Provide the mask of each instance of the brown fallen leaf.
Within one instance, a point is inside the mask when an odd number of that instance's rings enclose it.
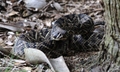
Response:
[[[40,50],[33,48],[25,48],[24,50],[26,62],[33,64],[37,64],[45,62],[45,63],[49,63],[48,64],[51,68],[52,71],[55,72],[55,71],[53,67],[45,54]]]
[[[56,9],[58,11],[63,11],[63,8],[59,3],[55,2],[54,1],[53,5]]]
[[[9,17],[15,15],[16,15],[20,12],[13,11],[9,13],[5,16]]]
[[[43,8],[46,4],[46,1],[44,0],[24,0],[25,3],[27,8],[35,8],[39,9]]]

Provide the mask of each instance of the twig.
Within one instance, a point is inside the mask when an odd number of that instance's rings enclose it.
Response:
[[[3,28],[14,31],[17,31],[22,32],[24,30],[22,28],[15,26],[9,25],[2,23],[0,23],[0,27]]]
[[[102,8],[98,8],[100,9],[94,9],[94,11],[106,11]]]
[[[0,50],[0,54],[4,56],[9,58],[10,60],[10,57],[2,52]]]
[[[40,10],[44,10],[41,12],[45,12],[48,8],[50,4],[54,2],[54,0],[51,0],[47,5],[43,7],[44,8]]]

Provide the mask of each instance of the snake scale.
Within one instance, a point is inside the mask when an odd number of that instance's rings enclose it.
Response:
[[[20,56],[24,54],[24,48],[36,48],[42,50],[47,56],[52,57],[57,57],[61,55],[72,55],[78,52],[85,51],[95,51],[99,50],[99,45],[102,40],[102,38],[104,34],[104,32],[96,31],[94,21],[93,22],[92,18],[85,14],[71,14],[61,17],[54,22],[54,24],[52,24],[52,28],[51,29],[47,28],[44,28],[40,30],[31,30],[26,33],[21,34],[16,40],[15,43],[13,50],[15,55],[20,55]],[[97,25],[99,25],[98,23]]]

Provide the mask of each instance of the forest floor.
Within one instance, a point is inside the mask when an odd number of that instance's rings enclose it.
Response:
[[[51,23],[62,16],[74,13],[78,14],[83,13],[89,15],[94,21],[99,20],[104,20],[104,15],[103,17],[104,11],[103,4],[102,0],[58,0],[60,1],[54,0],[48,0],[46,1],[44,0],[39,0],[39,2],[41,1],[41,5],[38,10],[36,5],[35,7],[37,8],[35,10],[34,5],[30,7],[29,6],[31,5],[25,5],[24,2],[21,1],[23,0],[0,0],[0,50],[3,48],[9,51],[9,53],[4,53],[4,51],[1,51],[0,54],[2,55],[0,59],[0,72],[14,72],[14,69],[20,67],[29,68],[30,72],[34,72],[35,72],[34,68],[29,66],[27,66],[19,62],[14,63],[16,64],[11,63],[11,58],[9,55],[11,49],[13,48],[15,39],[17,37],[22,33],[22,30],[18,30],[20,29],[24,29],[25,27],[30,25],[33,29],[35,26],[36,25],[38,25],[39,29],[46,27],[51,28]],[[92,60],[91,57],[94,56],[97,58],[96,55],[97,57],[98,52],[83,52],[79,53],[74,56],[64,57],[65,61],[67,65],[70,70],[70,72],[84,72],[85,68],[87,68],[85,64],[88,60]],[[31,0],[34,2],[31,4],[36,4],[37,6],[36,2],[33,1],[35,0]],[[9,67],[13,67],[12,70],[9,70]],[[29,0],[24,0],[24,1],[28,1],[29,3]],[[45,4],[44,5],[44,1],[47,3]],[[20,59],[16,59],[19,60],[20,62]],[[29,72],[29,71],[25,71],[28,72]],[[26,70],[28,69],[24,69]],[[20,72],[19,70],[18,72]]]

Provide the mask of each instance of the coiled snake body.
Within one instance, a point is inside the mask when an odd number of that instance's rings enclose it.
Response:
[[[67,15],[60,18],[52,25],[52,29],[43,28],[43,29],[36,31],[38,30],[32,30],[26,33],[20,35],[20,37],[16,39],[16,41],[13,50],[15,55],[23,55],[24,53],[24,48],[36,48],[42,50],[47,55],[51,57],[56,57],[62,55],[69,55],[73,54],[77,52],[84,51],[92,51],[99,50],[99,45],[102,40],[102,38],[104,34],[100,32],[93,32],[95,28],[94,27],[94,23],[92,19],[88,16],[84,14],[69,14],[71,15]]]

